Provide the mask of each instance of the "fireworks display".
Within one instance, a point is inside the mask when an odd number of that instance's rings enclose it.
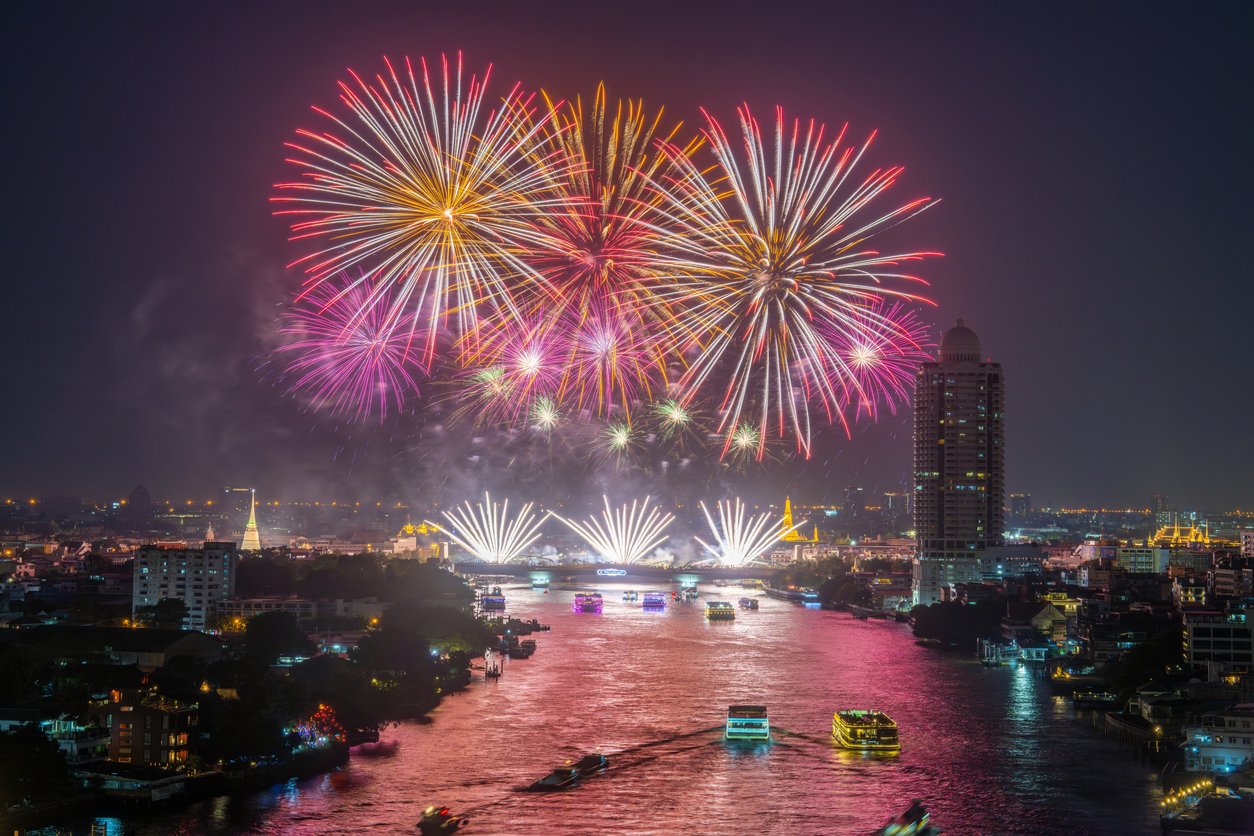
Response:
[[[756,560],[774,544],[800,527],[799,523],[787,528],[783,524],[783,518],[770,513],[746,516],[746,507],[738,497],[735,501],[721,501],[717,503],[718,515],[717,523],[703,501],[700,505],[715,541],[714,546],[696,538],[707,551],[717,556],[720,564],[732,567],[746,566]]]
[[[585,521],[574,521],[561,517],[557,517],[584,540],[598,555],[613,564],[636,564],[667,540],[666,530],[673,520],[673,514],[662,513],[656,505],[650,507],[650,498],[613,508],[608,497],[603,497],[604,509],[599,518],[594,516]]]
[[[907,286],[922,280],[901,271],[901,264],[929,255],[922,252],[887,254],[869,248],[869,239],[927,207],[929,198],[918,199],[884,211],[872,205],[901,176],[902,168],[876,169],[859,181],[854,172],[872,142],[846,147],[844,131],[829,140],[822,125],[787,120],[779,108],[768,140],[746,105],[737,112],[743,143],[740,154],[717,120],[707,115],[705,134],[717,161],[712,171],[692,159],[687,149],[671,149],[671,159],[680,174],[666,185],[665,195],[674,225],[664,232],[665,243],[679,256],[666,297],[686,304],[680,339],[696,333],[702,347],[677,385],[686,401],[709,386],[720,391],[719,429],[725,433],[724,453],[732,446],[743,421],[757,426],[757,455],[761,457],[768,436],[792,436],[799,451],[809,456],[816,408],[826,423],[844,422],[846,409],[867,399],[862,375],[851,374],[841,349],[871,341],[862,330],[895,331],[881,304],[885,298],[925,301]]]
[[[316,408],[325,408],[330,414],[358,420],[376,417],[382,421],[390,411],[401,411],[418,393],[418,385],[411,372],[416,371],[414,342],[415,326],[413,314],[407,310],[389,321],[390,294],[385,292],[377,298],[382,304],[374,305],[359,282],[340,287],[328,282],[318,285],[285,312],[279,331],[285,341],[277,351],[289,392],[303,393]]]
[[[454,61],[386,63],[384,73],[341,83],[338,109],[315,109],[322,128],[298,131],[289,160],[301,176],[277,187],[278,213],[289,217],[304,279],[283,326],[288,390],[339,417],[363,420],[406,408],[418,394],[417,379],[454,402],[453,418],[551,439],[580,428],[615,462],[630,457],[639,445],[711,446],[724,459],[761,460],[778,443],[809,457],[815,432],[833,425],[848,435],[851,422],[904,402],[914,368],[931,347],[917,313],[923,280],[905,269],[931,252],[877,250],[874,239],[931,205],[929,197],[883,205],[902,168],[862,167],[872,139],[858,145],[812,121],[788,120],[780,109],[765,129],[745,106],[737,112],[738,142],[710,114],[691,136],[638,101],[613,101],[600,86],[590,100],[560,101],[515,87],[490,96],[490,73],[466,73],[460,55]]]
[[[468,501],[462,506],[441,513],[448,523],[441,528],[451,540],[481,560],[493,563],[508,563],[520,557],[540,536],[539,530],[546,517],[536,517],[532,503],[525,503],[513,517],[509,512],[509,500],[497,504],[485,493],[483,502],[473,506]]]

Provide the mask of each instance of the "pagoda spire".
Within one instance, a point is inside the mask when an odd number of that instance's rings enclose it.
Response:
[[[248,551],[260,551],[261,547],[258,528],[255,515],[255,488],[251,492],[249,519],[246,526],[243,540],[241,544],[241,550]]]

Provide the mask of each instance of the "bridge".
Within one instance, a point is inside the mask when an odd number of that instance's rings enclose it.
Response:
[[[455,564],[454,569],[463,574],[512,576],[520,580],[540,580],[559,581],[565,578],[574,578],[576,582],[591,583],[596,582],[642,580],[681,583],[711,582],[718,579],[727,580],[751,579],[770,580],[776,569],[761,566],[731,567],[708,567],[704,566],[671,568],[643,565],[575,564],[532,565],[516,563],[505,564],[464,561]],[[606,576],[597,573],[607,569],[622,570],[626,574]]]

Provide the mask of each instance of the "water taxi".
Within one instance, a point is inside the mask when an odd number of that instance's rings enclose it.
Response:
[[[875,836],[939,836],[941,830],[929,824],[929,815],[919,800],[915,800],[905,812],[891,820],[876,832]]]
[[[625,602],[636,602],[639,596],[636,590],[628,590],[622,593],[622,600]]]
[[[876,710],[845,710],[835,712],[833,716],[832,737],[841,747],[855,751],[870,752],[899,752],[900,746],[896,723],[884,713]]]
[[[681,588],[678,595],[679,599],[685,602],[695,602],[699,596],[695,585],[693,586],[685,586]]]
[[[534,578],[531,582],[531,586],[532,590],[541,591],[539,590],[548,591],[551,582],[546,578]]]
[[[624,576],[627,574],[627,570],[619,568],[602,568],[597,570],[597,576]]]
[[[742,597],[738,602],[741,609],[748,610],[755,610],[759,609],[759,603],[756,598]]]
[[[603,608],[602,596],[598,593],[576,593],[573,604],[573,611],[577,613],[601,613]]]
[[[735,609],[730,602],[722,601],[711,601],[706,603],[706,618],[711,621],[722,620],[726,620],[730,621],[735,619]]]
[[[421,834],[440,834],[453,832],[469,825],[469,819],[461,815],[453,814],[448,807],[438,807],[430,806],[425,809],[417,827]]]
[[[728,709],[725,733],[726,740],[770,740],[769,720],[766,705],[731,705]]]
[[[664,609],[666,605],[667,594],[663,592],[654,591],[644,592],[643,599],[643,607],[646,609]]]

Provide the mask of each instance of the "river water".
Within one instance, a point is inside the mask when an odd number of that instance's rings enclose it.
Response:
[[[443,803],[472,817],[471,833],[511,834],[676,833],[729,834],[870,834],[918,797],[947,834],[1157,834],[1158,787],[1154,768],[1088,727],[1031,667],[985,669],[967,654],[954,655],[916,646],[905,624],[859,621],[844,613],[811,610],[735,588],[700,587],[702,604],[672,604],[659,613],[620,601],[627,584],[600,584],[605,601],[603,614],[574,614],[571,590],[506,589],[510,614],[551,624],[552,632],[535,634],[540,649],[530,660],[509,660],[500,681],[476,678],[469,689],[444,701],[427,726],[410,722],[384,731],[378,752],[355,750],[348,765],[333,773],[248,796],[214,799],[168,814],[129,821],[99,820],[111,833],[156,834],[240,833],[293,834],[412,832],[423,806]],[[838,708],[881,708],[899,723],[901,755],[863,757],[830,745],[831,713]],[[770,745],[725,744],[720,733],[728,703],[766,703],[777,738]],[[566,792],[534,795],[517,790],[567,761],[596,750],[610,756],[611,769]],[[703,601],[758,595],[760,611],[738,611],[734,623],[705,621]]]

